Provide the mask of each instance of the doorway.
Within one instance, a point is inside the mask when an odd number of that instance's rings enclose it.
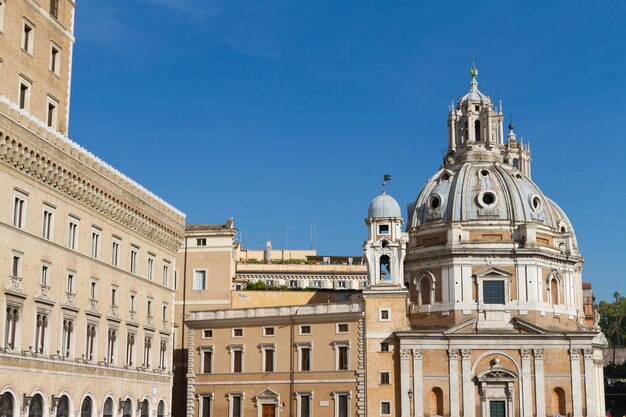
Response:
[[[274,404],[263,404],[262,407],[262,417],[276,417],[276,405]]]

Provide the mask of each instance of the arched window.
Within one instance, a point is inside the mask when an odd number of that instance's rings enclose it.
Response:
[[[113,401],[111,398],[107,398],[104,404],[103,413],[103,417],[113,417]]]
[[[0,417],[13,417],[14,401],[13,396],[8,392],[4,392],[0,397]]]
[[[518,158],[514,158],[513,157],[512,164],[515,168],[519,169],[519,162]]]
[[[131,399],[126,399],[123,403],[122,411],[123,415],[123,417],[132,417],[132,403]]]
[[[431,290],[432,286],[430,277],[424,273],[419,281],[419,305],[426,305],[431,304]]]
[[[475,141],[479,142],[480,140],[481,142],[481,137],[480,133],[481,133],[480,125],[480,121],[478,120],[476,120],[474,124],[475,134]]]
[[[567,415],[566,405],[565,392],[562,388],[558,387],[553,390],[552,401],[553,414],[557,413],[563,416]]]
[[[438,387],[434,387],[430,393],[430,416],[443,416],[444,412],[444,408],[443,393],[442,389]]]
[[[161,400],[158,405],[157,412],[157,417],[164,417],[165,406],[164,401]]]
[[[87,397],[83,400],[81,408],[81,417],[91,417],[92,415],[92,403],[91,398]]]
[[[56,413],[56,417],[69,417],[69,401],[67,396],[61,396],[57,404]]]
[[[391,266],[390,259],[388,255],[382,255],[380,258],[380,280],[383,281],[391,281]]]
[[[551,302],[554,306],[559,304],[559,285],[557,278],[553,277],[550,281],[550,296]]]
[[[148,400],[145,400],[141,402],[141,417],[149,417],[149,405]]]
[[[31,417],[42,417],[43,413],[43,400],[41,396],[42,395],[37,394],[35,395],[34,395],[30,401],[29,408],[28,416]]]

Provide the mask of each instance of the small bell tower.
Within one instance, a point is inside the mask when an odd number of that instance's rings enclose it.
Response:
[[[364,253],[368,266],[368,279],[367,288],[371,290],[380,289],[403,289],[405,285],[404,274],[404,262],[408,238],[408,234],[402,231],[403,220],[400,208],[396,200],[384,192],[374,198],[370,204],[365,222],[368,227],[368,238],[364,243]],[[390,180],[390,175],[385,175],[383,186]]]

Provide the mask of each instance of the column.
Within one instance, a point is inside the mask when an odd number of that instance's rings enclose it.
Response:
[[[596,403],[595,380],[595,376],[593,358],[594,351],[591,347],[583,350],[584,358],[585,383],[586,413],[587,417],[601,417],[596,414]]]
[[[458,361],[459,353],[457,349],[448,349],[449,359],[449,387],[450,409],[450,417],[460,417],[459,406],[459,378]]]
[[[604,415],[605,405],[604,391],[603,382],[604,384],[603,365],[602,352],[600,351],[598,357],[594,359],[595,370],[596,374],[595,373],[596,396],[597,400],[596,407],[596,412],[598,416]]]
[[[414,411],[415,417],[423,417],[423,369],[422,356],[423,352],[422,349],[412,349],[413,357],[413,389],[414,407]]]
[[[535,349],[534,352],[535,378],[535,395],[536,401],[537,417],[542,417],[546,416],[545,397],[545,388],[544,365],[544,353],[543,349]]]
[[[401,408],[401,417],[410,417],[410,399],[408,393],[410,386],[409,382],[410,378],[409,371],[409,366],[410,350],[405,348],[400,350],[400,373],[401,371],[400,380]]]
[[[522,403],[523,417],[533,417],[532,396],[531,364],[531,349],[521,349],[522,367]]]
[[[462,393],[463,397],[463,403],[464,417],[474,417],[475,413],[475,390],[471,368],[471,349],[461,349],[462,361],[462,371],[463,389]]]
[[[580,401],[581,397],[581,385],[580,362],[580,349],[570,349],[571,373],[572,392],[573,406],[573,417],[582,417],[582,402]]]

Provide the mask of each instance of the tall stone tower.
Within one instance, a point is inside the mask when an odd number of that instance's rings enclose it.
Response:
[[[403,219],[399,205],[394,198],[384,192],[371,201],[368,211],[368,216],[365,222],[368,227],[368,238],[364,245],[364,252],[368,265],[368,278],[367,289],[373,289],[377,288],[396,289],[404,288],[404,261],[408,239],[407,234],[402,232]]]

